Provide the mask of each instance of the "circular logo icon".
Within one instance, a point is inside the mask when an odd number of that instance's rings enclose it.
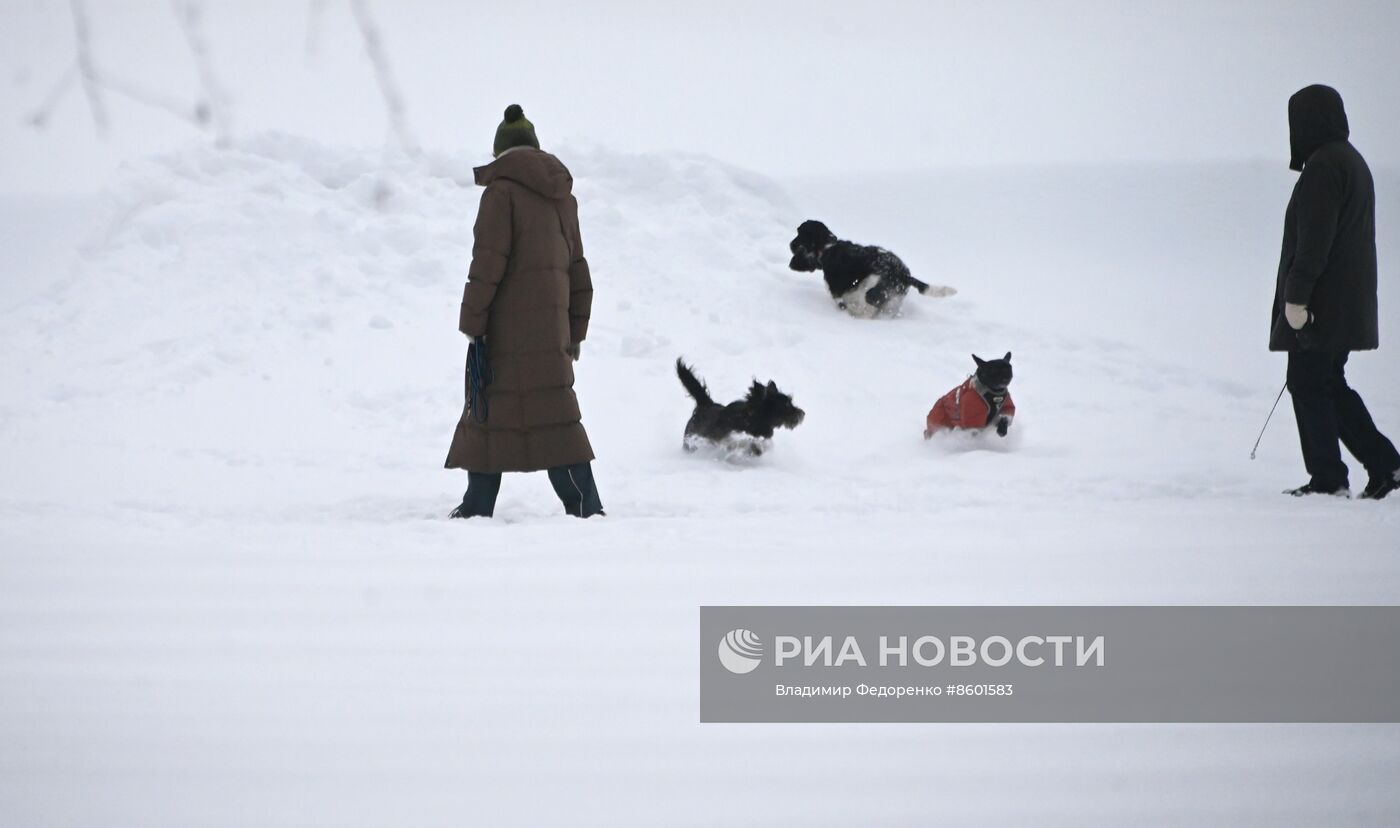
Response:
[[[733,674],[748,674],[760,665],[763,652],[762,642],[758,635],[746,629],[736,629],[725,635],[718,646],[718,654],[721,664]]]

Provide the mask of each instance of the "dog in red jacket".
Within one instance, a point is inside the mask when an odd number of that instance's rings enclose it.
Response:
[[[978,430],[994,426],[999,437],[1006,437],[1015,413],[1015,406],[1008,389],[1012,377],[1011,354],[1009,351],[1002,359],[984,360],[972,354],[977,367],[975,373],[962,384],[950,391],[936,402],[927,415],[924,436],[928,440],[936,432],[955,429]]]

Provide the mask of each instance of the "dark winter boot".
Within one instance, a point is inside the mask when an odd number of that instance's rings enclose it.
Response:
[[[1344,498],[1350,498],[1350,490],[1347,485],[1331,488],[1319,486],[1311,482],[1302,486],[1292,489],[1284,490],[1285,494],[1300,497],[1311,495],[1329,495]]]
[[[500,473],[482,473],[468,471],[469,485],[461,504],[450,513],[449,518],[492,517],[494,510],[494,506],[498,495],[502,477]]]
[[[1400,488],[1400,469],[1387,476],[1373,477],[1360,494],[1360,499],[1379,500],[1385,498],[1388,494]]]
[[[548,470],[549,479],[566,512],[575,517],[585,518],[604,514],[589,462],[571,465],[552,468]]]

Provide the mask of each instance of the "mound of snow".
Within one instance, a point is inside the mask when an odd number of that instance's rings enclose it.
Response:
[[[480,191],[472,184],[470,160],[442,157],[415,162],[402,157],[330,149],[288,136],[264,136],[225,152],[201,146],[131,166],[107,207],[108,217],[83,245],[83,268],[52,291],[38,321],[40,341],[26,343],[59,352],[66,363],[120,365],[119,371],[83,371],[83,390],[144,393],[244,375],[275,376],[293,367],[336,366],[298,379],[347,384],[382,365],[395,371],[432,362],[445,324],[448,335],[470,256],[471,228]],[[622,315],[668,298],[716,310],[752,286],[752,277],[778,263],[782,249],[769,250],[791,211],[774,185],[706,159],[621,156],[593,150],[567,156],[576,177],[591,257],[605,277],[603,296]],[[665,334],[644,323],[598,340],[634,356],[668,342]],[[365,331],[398,331],[387,343]],[[363,391],[382,390],[375,376],[367,376]]]

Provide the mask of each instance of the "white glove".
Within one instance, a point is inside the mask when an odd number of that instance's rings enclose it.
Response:
[[[1302,305],[1290,303],[1286,303],[1284,309],[1284,314],[1287,322],[1292,329],[1296,330],[1300,330],[1306,326],[1312,319],[1311,313],[1306,305]]]

